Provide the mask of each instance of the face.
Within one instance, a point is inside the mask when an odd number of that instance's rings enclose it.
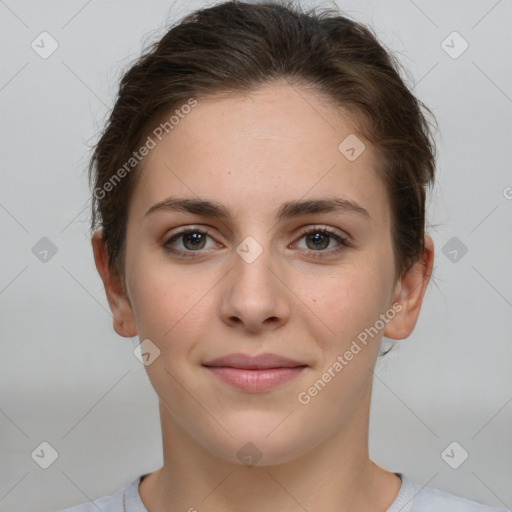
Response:
[[[360,134],[348,141],[366,144],[363,152],[358,144],[353,152],[339,144],[356,131],[349,118],[309,91],[275,83],[247,96],[225,96],[201,100],[146,156],[129,209],[126,248],[126,291],[129,299],[113,313],[118,332],[148,340],[152,362],[145,367],[167,419],[163,427],[186,436],[210,452],[227,460],[240,461],[239,450],[250,441],[262,455],[261,463],[276,464],[296,458],[328,439],[367,422],[372,375],[382,335],[398,337],[400,314],[410,319],[405,329],[412,330],[416,312],[399,311],[398,300],[408,301],[400,284],[395,282],[389,206],[384,186],[375,173],[376,160],[373,148]],[[243,380],[242,370],[212,370],[204,364],[236,352],[251,356],[269,353],[292,359],[303,368],[261,372],[242,388],[221,378],[228,374]],[[227,215],[221,216],[211,206],[175,209],[154,206],[170,198],[210,202]],[[313,208],[316,201],[335,201],[344,207]],[[279,381],[276,375],[287,376],[287,380]],[[309,209],[299,205],[309,201]]]

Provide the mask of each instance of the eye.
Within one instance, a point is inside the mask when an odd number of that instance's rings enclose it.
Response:
[[[322,226],[316,226],[302,232],[299,239],[306,238],[307,253],[314,258],[320,258],[340,252],[351,246],[351,245],[347,238],[343,236],[338,232]],[[332,240],[336,241],[338,245],[328,250],[324,250],[329,246]]]
[[[351,246],[349,240],[338,232],[322,226],[317,226],[309,229],[302,232],[298,240],[305,238],[307,247],[306,253],[313,258],[322,258],[342,251]],[[209,230],[193,227],[187,227],[174,234],[164,242],[163,246],[169,252],[176,255],[191,258],[197,257],[201,256],[205,247],[207,238],[212,238],[209,234]],[[333,240],[339,244],[333,248],[325,250]],[[175,245],[179,240],[183,248],[176,248]],[[219,243],[215,242],[209,247],[219,247]]]
[[[174,254],[175,254],[187,257],[196,257],[196,254],[192,254],[195,252],[199,252],[205,248],[206,238],[210,238],[209,231],[193,227],[188,227],[178,232],[164,242],[165,249]],[[181,242],[184,249],[177,249],[172,245],[181,238]],[[215,243],[214,246],[219,245]]]

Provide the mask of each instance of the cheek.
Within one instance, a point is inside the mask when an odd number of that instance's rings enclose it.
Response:
[[[153,266],[151,271],[144,270],[143,264],[134,267],[134,276],[132,283],[133,306],[135,319],[140,337],[152,339],[158,345],[167,348],[173,339],[181,339],[180,347],[189,338],[194,339],[194,331],[200,330],[208,315],[205,310],[208,306],[208,284],[203,277],[193,276],[176,268],[171,274],[161,267],[157,269]],[[146,268],[152,268],[149,264]]]
[[[309,303],[315,315],[309,313],[307,328],[321,350],[319,364],[308,388],[302,389],[303,395],[309,400],[307,408],[308,414],[317,414],[326,418],[326,424],[340,425],[350,417],[359,402],[367,392],[380,345],[381,337],[370,328],[375,324],[383,310],[387,296],[387,282],[378,266],[355,270],[347,270],[336,275],[325,276],[318,293],[311,297]]]
[[[334,275],[323,276],[320,281],[316,281],[315,288],[317,292],[313,294],[309,291],[309,300],[304,301],[310,308],[304,308],[305,319],[318,342],[329,352],[338,351],[347,346],[363,331],[373,325],[385,308],[389,292],[389,286],[388,279],[377,265],[363,267],[351,269],[346,268]],[[308,297],[307,293],[302,297]]]

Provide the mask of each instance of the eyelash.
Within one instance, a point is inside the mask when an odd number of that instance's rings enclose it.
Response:
[[[313,227],[301,232],[298,240],[309,234],[324,234],[336,240],[340,245],[333,249],[316,251],[310,250],[306,250],[308,256],[319,259],[324,258],[326,254],[331,255],[336,254],[352,246],[348,239],[329,229],[324,227]],[[188,234],[195,233],[212,237],[209,230],[196,228],[192,227],[188,227],[175,234],[164,242],[163,246],[165,250],[173,254],[189,258],[193,258],[200,257],[202,251],[183,251],[171,247],[171,243]],[[199,256],[195,254],[199,252]]]

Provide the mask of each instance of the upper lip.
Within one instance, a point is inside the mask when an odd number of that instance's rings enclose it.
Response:
[[[236,353],[214,359],[203,364],[204,366],[227,367],[246,369],[264,369],[289,367],[308,366],[303,363],[275,354],[267,353],[255,356],[252,356],[241,353]]]

